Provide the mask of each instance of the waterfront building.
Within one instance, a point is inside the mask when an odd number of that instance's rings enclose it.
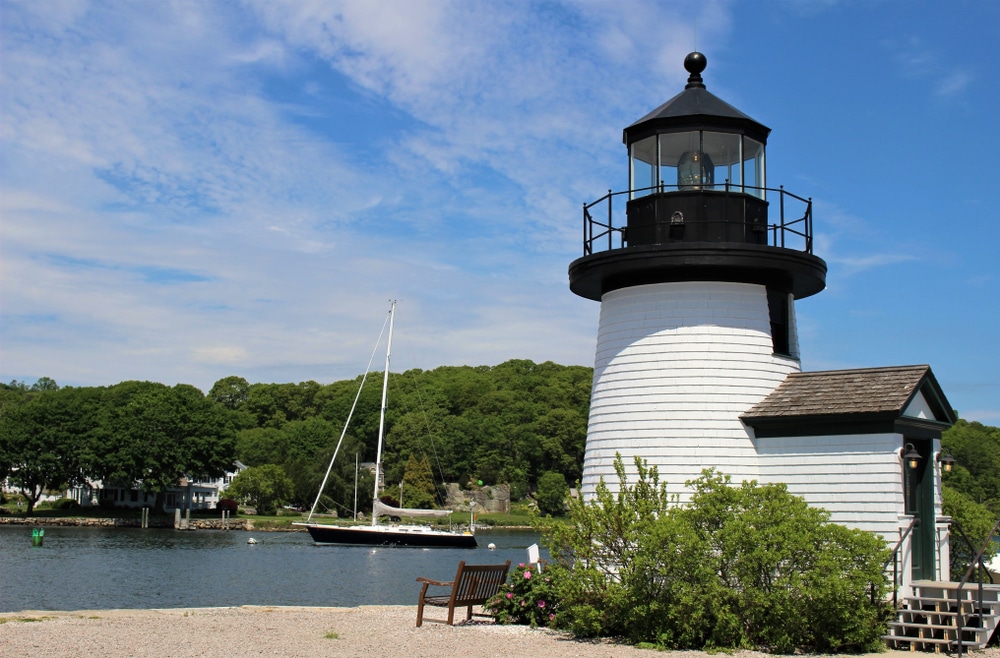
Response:
[[[185,510],[213,510],[224,496],[225,490],[237,474],[247,467],[237,460],[232,470],[217,478],[182,478],[176,486],[168,488],[164,493],[164,510],[170,512],[176,509]],[[104,482],[100,480],[89,480],[85,483],[66,490],[65,497],[75,500],[83,507],[102,505],[120,508],[137,508],[150,507],[155,504],[157,494],[142,491],[142,482]]]

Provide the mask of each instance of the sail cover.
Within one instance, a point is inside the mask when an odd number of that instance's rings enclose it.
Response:
[[[451,514],[452,510],[419,509],[409,508],[400,508],[387,505],[378,500],[374,500],[373,516],[398,516],[431,518],[435,518],[447,516]]]

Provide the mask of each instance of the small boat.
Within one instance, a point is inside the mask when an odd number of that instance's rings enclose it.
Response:
[[[388,320],[388,336],[387,340],[377,452],[372,518],[369,525],[340,525],[311,522],[340,446],[339,442],[306,522],[292,524],[305,527],[316,545],[345,545],[468,548],[474,548],[478,546],[474,533],[474,519],[470,508],[469,531],[436,529],[426,525],[397,523],[399,518],[411,518],[446,517],[452,514],[452,510],[412,509],[387,506],[379,500],[379,490],[382,479],[382,452],[385,429],[385,418],[395,305],[395,300],[390,305]],[[380,517],[387,517],[392,521],[388,524],[380,524]],[[346,422],[341,441],[347,428]]]

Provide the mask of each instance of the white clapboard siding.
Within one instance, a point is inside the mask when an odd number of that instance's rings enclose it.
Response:
[[[823,508],[831,512],[831,520],[848,526],[878,533],[893,543],[898,536],[898,523],[905,510],[903,479],[903,466],[900,456],[901,434],[888,433],[839,436],[760,438],[756,440],[759,458],[760,482],[786,483],[790,493],[803,497],[809,504]]]
[[[715,467],[739,481],[758,478],[755,446],[738,416],[769,394],[792,372],[799,371],[799,361],[773,354],[766,289],[760,285],[720,282],[679,282],[638,286],[607,293],[602,300],[582,487],[584,497],[592,496],[601,476],[614,492],[619,487],[613,464],[616,452],[622,454],[629,475],[634,475],[633,456],[638,456],[656,466],[669,491],[687,497],[686,481],[696,478],[704,468]],[[793,325],[793,353],[797,350]]]

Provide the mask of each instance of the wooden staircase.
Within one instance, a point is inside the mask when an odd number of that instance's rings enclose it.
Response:
[[[949,653],[959,649],[957,631],[959,608],[956,592],[959,584],[955,582],[914,581],[912,585],[913,595],[905,597],[899,610],[897,619],[890,624],[889,634],[882,637],[892,649],[932,651],[938,653],[943,649]],[[1000,585],[989,584],[983,585],[982,610],[979,609],[979,584],[971,583],[963,586],[961,599],[962,625],[961,650],[980,649],[986,646],[995,632],[1000,621]]]

